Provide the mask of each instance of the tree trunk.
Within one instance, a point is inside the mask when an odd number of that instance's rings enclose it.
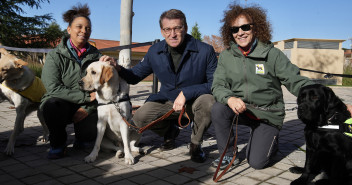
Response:
[[[126,45],[130,45],[132,42],[132,18],[134,14],[132,10],[133,8],[133,0],[121,0],[121,4],[120,27],[120,46]],[[119,64],[124,67],[126,68],[130,68],[131,66],[131,49],[124,49],[120,51],[119,56]]]

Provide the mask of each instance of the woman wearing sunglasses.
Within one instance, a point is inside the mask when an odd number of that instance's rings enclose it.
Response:
[[[278,149],[278,139],[279,131],[282,127],[285,114],[285,110],[282,90],[280,85],[283,85],[293,94],[297,96],[300,88],[313,83],[307,77],[300,76],[298,67],[292,64],[286,56],[270,42],[271,36],[271,28],[266,16],[265,10],[256,5],[244,8],[236,4],[231,4],[225,14],[221,31],[223,40],[227,49],[220,54],[217,68],[214,74],[214,79],[212,87],[213,94],[217,102],[213,105],[212,112],[212,123],[214,124],[218,148],[220,156],[225,149],[229,132],[235,115],[238,115],[238,123],[249,126],[250,130],[250,134],[246,152],[246,157],[250,166],[256,169],[261,169],[267,166],[271,157],[275,154]],[[221,164],[221,169],[223,169],[230,163],[236,149],[234,149],[234,136],[230,141],[229,147]],[[214,167],[218,166],[220,157],[213,162]],[[238,164],[240,159],[236,159],[233,164]]]

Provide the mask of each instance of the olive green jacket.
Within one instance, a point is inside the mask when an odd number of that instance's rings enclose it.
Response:
[[[297,96],[300,88],[309,84],[314,84],[308,78],[301,76],[299,68],[290,62],[288,58],[278,49],[274,47],[272,43],[266,44],[259,42],[252,52],[246,57],[241,52],[235,43],[233,41],[230,48],[222,52],[219,57],[219,61],[214,76],[212,87],[212,93],[217,101],[226,105],[229,98],[234,97],[241,98],[246,104],[247,109],[253,113],[259,119],[267,121],[267,123],[281,129],[285,114],[285,109],[281,85],[284,85],[293,95]]]
[[[63,37],[61,43],[54,49],[48,53],[42,72],[41,78],[45,87],[47,92],[43,97],[41,101],[41,108],[45,101],[53,97],[59,98],[76,104],[80,104],[88,113],[90,113],[96,110],[97,102],[95,101],[91,102],[89,92],[81,91],[78,83],[86,73],[86,69],[90,63],[100,60],[99,59],[102,55],[95,47],[90,45],[90,47],[80,63],[73,56],[66,45],[68,37]]]

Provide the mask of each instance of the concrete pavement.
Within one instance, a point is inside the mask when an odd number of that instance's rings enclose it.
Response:
[[[130,166],[125,164],[123,159],[116,158],[114,153],[106,151],[101,151],[96,161],[88,164],[82,159],[90,153],[90,150],[79,150],[73,149],[74,134],[72,124],[67,128],[68,134],[68,156],[62,159],[50,160],[46,158],[49,147],[49,143],[44,143],[38,140],[43,132],[35,112],[25,119],[25,129],[17,139],[15,153],[12,158],[0,153],[0,184],[4,185],[29,184],[80,184],[84,185],[97,184],[121,184],[125,185],[140,184],[160,185],[177,184],[215,184],[212,179],[215,169],[210,166],[211,162],[219,156],[213,126],[208,130],[204,139],[203,148],[208,155],[207,162],[200,164],[192,162],[188,154],[191,130],[187,128],[182,130],[176,141],[178,147],[174,150],[161,152],[158,148],[164,139],[149,131],[144,132],[142,138],[140,146],[146,151],[146,155],[135,155],[137,160],[136,164]],[[240,184],[251,185],[256,184],[267,185],[272,184],[283,185],[288,184],[299,175],[289,173],[288,169],[293,166],[303,166],[305,159],[305,143],[303,133],[304,126],[297,118],[296,111],[287,111],[285,122],[279,138],[279,151],[274,160],[275,162],[272,166],[262,170],[256,170],[250,167],[244,158],[245,154],[245,148],[250,130],[244,126],[238,126],[238,143],[241,162],[239,166],[230,170],[217,184]],[[13,129],[13,123],[16,115],[14,110],[8,102],[2,102],[0,106],[0,152],[5,149],[9,135]],[[131,96],[133,105],[141,105],[151,92],[152,87],[151,83],[144,82],[130,87]],[[334,92],[346,103],[352,104],[351,88],[339,87],[333,87]],[[286,108],[296,107],[296,98],[285,90],[284,96]]]

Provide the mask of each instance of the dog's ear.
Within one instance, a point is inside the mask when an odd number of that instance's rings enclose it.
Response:
[[[333,110],[335,111],[339,106],[343,105],[343,103],[335,94],[331,88],[323,86],[325,87],[323,89],[326,101],[325,100],[326,104],[324,107],[326,114],[330,109],[330,111]]]
[[[112,78],[113,74],[113,69],[111,67],[103,66],[102,71],[100,78],[100,82],[102,85],[107,82]]]
[[[17,68],[22,68],[20,67],[24,66],[28,65],[28,63],[20,59],[17,59],[14,61]]]

